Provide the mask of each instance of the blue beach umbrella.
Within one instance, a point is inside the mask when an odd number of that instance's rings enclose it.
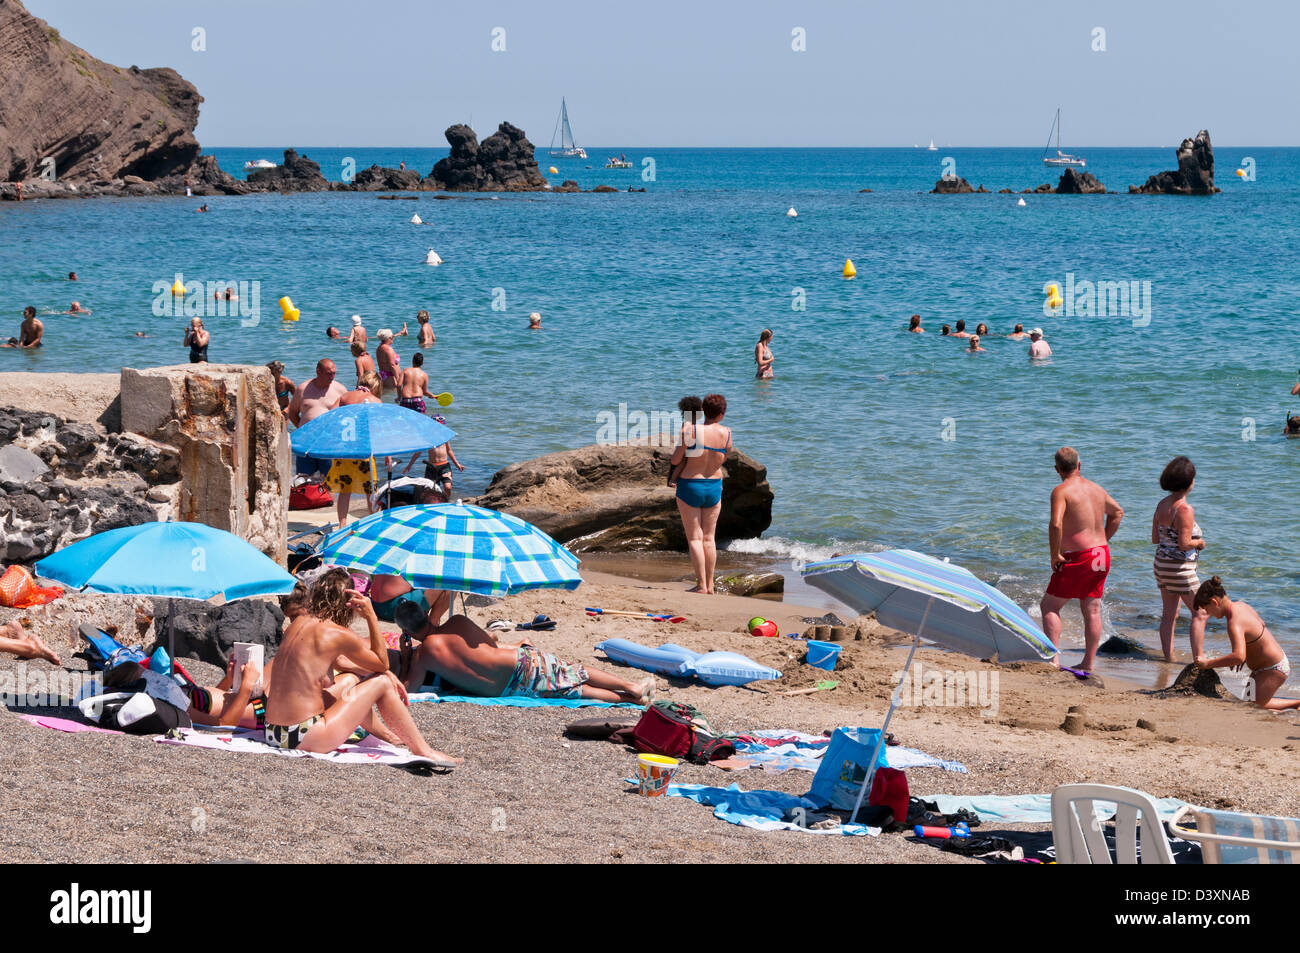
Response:
[[[101,593],[134,594],[203,601],[222,594],[227,601],[259,595],[277,595],[291,592],[297,580],[258,549],[233,534],[202,524],[187,522],[155,522],[105,531],[68,546],[35,564],[38,575],[77,589]],[[169,653],[174,654],[169,622]]]
[[[997,655],[998,661],[1051,660],[1058,650],[1023,609],[997,589],[984,583],[967,569],[909,549],[839,557],[807,565],[801,573],[809,583],[836,597],[860,614],[873,613],[882,624],[914,635],[904,671],[909,671],[918,643],[923,636],[950,650],[981,658]],[[899,705],[902,681],[893,694],[868,773],[854,808],[854,819],[873,778],[880,748],[893,713]]]
[[[373,573],[399,575],[417,589],[438,589],[501,597],[536,588],[575,589],[581,582],[578,559],[537,527],[511,515],[463,503],[401,506],[373,514],[326,536],[318,551],[324,562]]]
[[[334,408],[301,426],[290,435],[292,449],[295,454],[318,459],[368,459],[372,457],[400,456],[436,447],[453,439],[457,435],[450,428],[421,413],[395,404],[362,403]]]

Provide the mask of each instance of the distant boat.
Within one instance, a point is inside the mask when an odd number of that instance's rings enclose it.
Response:
[[[1086,168],[1086,162],[1084,157],[1067,154],[1060,151],[1060,110],[1059,106],[1056,115],[1042,159],[1043,164],[1050,166],[1061,167]],[[1051,149],[1053,132],[1056,137],[1056,147],[1054,156],[1048,154]]]
[[[610,157],[607,162],[604,168],[609,169],[632,169],[632,162],[626,159],[626,155],[623,154],[618,157]]]
[[[931,139],[927,151],[939,151],[935,144],[933,139]]]
[[[277,168],[277,164],[265,159],[250,160],[244,164],[244,169],[248,171]]]
[[[567,105],[563,96],[561,112],[557,120],[557,124],[549,152],[550,157],[561,158],[575,157],[584,159],[588,157],[586,151],[574,142],[567,112]],[[560,139],[560,149],[555,149],[555,143],[557,135]]]

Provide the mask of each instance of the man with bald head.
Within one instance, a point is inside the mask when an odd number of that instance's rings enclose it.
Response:
[[[335,380],[337,368],[333,360],[326,358],[318,362],[315,377],[297,388],[286,413],[289,420],[296,428],[339,406],[340,399],[348,392],[346,387]],[[318,470],[320,463],[307,457],[297,457],[295,470],[300,474],[310,475]]]
[[[1055,455],[1055,468],[1061,482],[1051,492],[1049,532],[1050,560],[1053,572],[1041,604],[1043,631],[1058,648],[1062,626],[1060,611],[1068,601],[1079,598],[1085,625],[1085,653],[1079,668],[1091,673],[1102,634],[1101,602],[1111,562],[1108,542],[1120,525],[1124,511],[1101,486],[1083,477],[1078,452],[1070,447],[1061,447]]]

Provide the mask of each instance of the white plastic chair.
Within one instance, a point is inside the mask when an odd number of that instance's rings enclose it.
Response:
[[[1180,809],[1170,821],[1170,829],[1177,837],[1201,844],[1203,864],[1294,864],[1300,861],[1300,819],[1265,816],[1234,812],[1215,811],[1187,806]],[[1180,822],[1190,814],[1195,817],[1196,829],[1181,827]]]
[[[1156,801],[1148,794],[1131,788],[1091,784],[1071,784],[1058,787],[1051,796],[1052,827],[1057,862],[1063,864],[1175,864]],[[1096,801],[1114,802],[1117,808],[1115,819],[1115,860],[1111,855],[1095,806]],[[1140,819],[1142,834],[1140,859],[1137,835]]]

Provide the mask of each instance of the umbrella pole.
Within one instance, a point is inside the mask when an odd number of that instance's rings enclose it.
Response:
[[[921,637],[933,600],[932,596],[928,602],[919,627],[915,636],[903,669],[903,675],[895,689],[875,747],[872,754],[868,770],[851,814],[850,823],[855,823],[862,803],[873,782],[878,759],[885,742],[887,730],[895,710],[900,706],[902,688],[904,681],[908,676],[913,658]],[[895,818],[896,823],[904,824],[906,819]]]

